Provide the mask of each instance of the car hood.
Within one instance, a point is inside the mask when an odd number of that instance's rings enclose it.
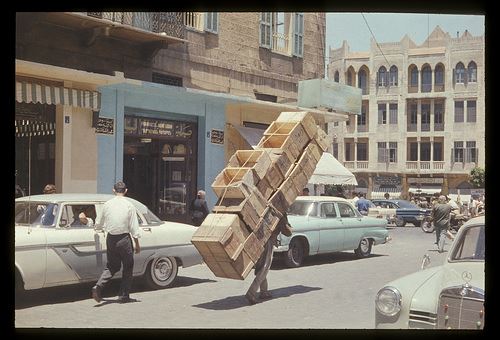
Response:
[[[440,293],[443,289],[456,286],[461,286],[467,282],[462,277],[464,273],[468,273],[472,277],[469,283],[472,286],[484,290],[484,262],[460,262],[450,263],[437,267],[436,272],[416,288],[412,296],[411,305],[412,310],[424,311],[432,313],[436,313]]]

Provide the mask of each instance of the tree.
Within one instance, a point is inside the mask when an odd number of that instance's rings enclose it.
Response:
[[[485,169],[479,167],[475,167],[475,168],[471,170],[469,177],[469,183],[471,183],[474,187],[479,188],[484,188],[485,186]]]

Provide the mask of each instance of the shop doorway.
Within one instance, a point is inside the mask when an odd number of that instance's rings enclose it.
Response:
[[[55,184],[55,105],[23,103],[16,103],[15,111],[15,171],[16,197],[23,194],[28,195],[34,195],[43,193],[43,189],[45,185],[50,183]]]
[[[152,129],[146,130],[140,128],[143,119],[127,117],[126,127],[132,125],[131,119],[135,120],[136,129],[126,129],[124,144],[124,156],[123,179],[129,188],[127,195],[142,202],[163,220],[186,223],[190,223],[190,203],[195,196],[197,188],[196,181],[197,158],[196,147],[197,140],[195,135],[196,127],[193,123],[169,122],[173,128],[171,136],[158,136],[148,132],[162,133],[161,131]],[[189,124],[189,133],[183,135],[175,133],[176,126],[183,126],[185,131],[186,124]],[[157,126],[159,120],[144,119],[150,127],[153,120]]]

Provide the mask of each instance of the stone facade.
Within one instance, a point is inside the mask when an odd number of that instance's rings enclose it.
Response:
[[[484,36],[475,37],[466,31],[459,37],[453,38],[438,26],[419,47],[407,35],[399,42],[377,44],[372,39],[370,51],[350,52],[346,40],[340,48],[330,50],[330,62],[328,66],[328,78],[363,89],[362,104],[366,117],[351,117],[349,122],[330,127],[336,137],[338,159],[367,185],[368,192],[377,190],[373,177],[378,176],[399,177],[401,196],[407,196],[412,178],[431,178],[426,182],[434,183],[433,177],[442,178],[442,193],[453,193],[467,183],[469,171],[476,166],[485,167],[485,98]],[[456,71],[462,63],[464,67],[464,83],[460,82]],[[394,151],[379,151],[380,143],[387,143],[385,147],[390,148],[389,141],[395,146]],[[388,77],[381,80],[378,72],[385,66]],[[397,67],[397,77],[391,79],[390,68]],[[474,69],[475,64],[476,73],[469,80],[468,67]],[[412,68],[417,69],[418,79],[412,80]],[[462,142],[464,151],[458,151],[457,143]],[[463,105],[463,118],[460,118],[460,105]],[[382,153],[387,152],[387,159]],[[439,69],[443,70],[442,76]]]

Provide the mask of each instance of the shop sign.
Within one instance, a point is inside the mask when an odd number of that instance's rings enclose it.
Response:
[[[114,133],[114,120],[113,118],[109,118],[99,117],[97,121],[96,128],[95,132],[101,134],[113,135]]]
[[[223,145],[224,143],[224,132],[225,131],[221,130],[212,129],[210,135],[211,141],[212,142],[210,143]]]
[[[401,185],[401,177],[397,176],[376,176],[372,179],[374,179],[374,184],[378,186],[387,185],[392,185],[397,186]]]
[[[444,181],[444,179],[442,178],[408,178],[408,184],[431,184],[442,184]]]
[[[139,129],[138,133],[142,135],[166,136],[170,137],[174,135],[174,123],[172,122],[156,120],[148,119],[139,119]]]

